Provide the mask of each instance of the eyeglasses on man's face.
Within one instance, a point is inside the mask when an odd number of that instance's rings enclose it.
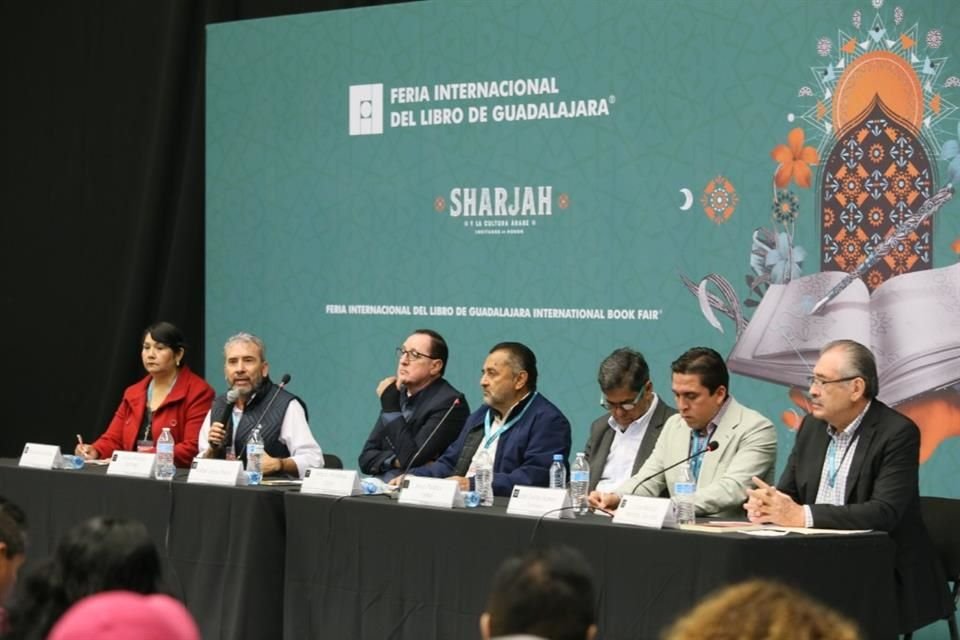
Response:
[[[862,376],[851,376],[835,379],[824,379],[816,376],[812,376],[807,379],[810,388],[822,388],[827,385],[831,384],[851,381],[861,377]]]
[[[397,347],[395,351],[398,359],[402,359],[405,355],[410,361],[417,361],[424,358],[431,359],[438,359],[430,355],[421,353],[413,349],[407,350],[402,347]]]
[[[600,405],[609,412],[618,409],[627,412],[633,411],[638,406],[645,392],[641,390],[633,400],[626,402],[614,402],[610,401],[604,396],[602,396]]]

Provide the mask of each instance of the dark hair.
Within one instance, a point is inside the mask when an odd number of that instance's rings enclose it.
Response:
[[[518,342],[501,342],[490,349],[489,353],[493,353],[499,350],[504,350],[510,353],[509,359],[513,368],[515,373],[522,371],[527,371],[527,388],[530,392],[536,390],[538,374],[537,369],[536,356],[529,347]]]
[[[639,393],[650,379],[649,367],[644,357],[641,353],[626,347],[616,350],[603,360],[600,366],[598,374],[598,382],[602,392],[608,392],[627,385],[634,391]]]
[[[843,349],[847,356],[847,362],[848,368],[842,373],[842,377],[850,377],[854,376],[862,378],[865,384],[864,397],[869,400],[874,398],[879,392],[879,382],[876,362],[873,354],[867,347],[858,342],[847,339],[833,340],[822,348],[821,355],[833,349]]]
[[[431,340],[431,350],[430,357],[442,360],[442,366],[440,374],[442,376],[444,375],[448,359],[448,347],[444,338],[437,332],[430,329],[418,329],[413,332],[414,335],[418,334],[427,335]]]
[[[11,558],[25,553],[26,549],[26,516],[20,507],[0,496],[0,542],[4,543],[6,548],[5,556]]]
[[[142,339],[149,335],[155,342],[161,343],[172,349],[174,353],[178,353],[185,349],[186,343],[182,333],[174,324],[164,321],[159,321],[147,327],[142,334]]]
[[[672,363],[671,368],[672,372],[678,374],[695,374],[699,376],[700,382],[712,395],[721,386],[725,387],[729,396],[729,374],[725,362],[718,352],[710,348],[704,347],[695,347],[688,350]]]
[[[24,588],[10,608],[11,638],[45,638],[54,623],[72,604],[89,595],[110,590],[123,590],[146,594],[157,593],[161,587],[161,570],[159,554],[144,525],[134,520],[96,517],[74,526],[62,537],[52,558],[40,566],[25,580]]]
[[[487,606],[490,622],[490,635],[529,634],[557,640],[583,640],[596,619],[595,604],[596,600],[592,574],[583,556],[574,549],[564,546],[547,549],[533,550],[521,556],[511,558],[504,562],[496,573]]]

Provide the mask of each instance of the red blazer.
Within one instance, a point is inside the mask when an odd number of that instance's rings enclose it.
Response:
[[[154,412],[151,430],[154,442],[158,439],[164,427],[169,427],[175,441],[175,466],[180,467],[189,467],[198,452],[198,437],[201,426],[215,396],[213,388],[185,366],[179,372],[175,385],[159,408]],[[107,458],[116,450],[133,451],[140,436],[146,403],[147,388],[151,379],[149,375],[137,383],[127,388],[111,422],[106,431],[92,444],[101,458]]]

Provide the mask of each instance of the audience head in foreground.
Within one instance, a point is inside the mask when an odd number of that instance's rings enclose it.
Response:
[[[496,574],[485,612],[480,617],[481,634],[484,640],[519,636],[557,640],[590,640],[597,635],[595,602],[596,597],[591,570],[580,553],[570,547],[556,547],[531,551],[521,556],[510,558],[503,563]]]
[[[124,591],[110,591],[84,598],[71,607],[55,625],[47,640],[126,640],[134,638],[138,640],[201,640],[196,624],[184,605],[169,596],[160,594],[146,595]]]
[[[95,517],[71,528],[60,541],[52,559],[40,566],[25,580],[22,593],[18,594],[10,609],[10,623],[14,638],[45,638],[53,625],[70,606],[84,597],[104,591],[121,589],[143,594],[155,593],[161,589],[161,568],[159,554],[144,525],[140,522],[126,519]]]
[[[25,533],[26,523],[25,514],[18,506],[0,497],[0,636],[8,631],[7,616],[5,606],[16,584],[20,569],[26,559],[26,537]]]
[[[839,614],[792,588],[771,581],[753,580],[724,588],[709,597],[675,623],[664,635],[665,640],[857,640],[860,636],[855,625]]]

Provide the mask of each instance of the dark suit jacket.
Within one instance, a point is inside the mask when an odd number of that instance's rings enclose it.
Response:
[[[370,435],[364,445],[358,460],[360,468],[366,474],[377,475],[389,470],[385,465],[396,457],[401,469],[426,463],[437,458],[458,435],[469,413],[469,407],[463,395],[443,378],[439,378],[417,394],[417,403],[410,420],[405,420],[402,413],[381,413]],[[452,410],[436,433],[430,438],[432,432],[450,408],[456,398],[460,398],[460,404]],[[426,442],[431,438],[415,460],[410,460],[418,449]]]
[[[600,479],[608,457],[611,445],[615,435],[608,422],[610,415],[609,413],[595,420],[591,425],[590,434],[584,450],[587,459],[590,465],[590,478],[589,491],[595,490]],[[667,404],[658,395],[658,402],[646,431],[637,450],[632,470],[630,475],[635,475],[652,451],[667,418],[676,413],[675,409]]]
[[[555,405],[539,393],[529,396],[516,406],[508,416],[508,420],[523,411],[526,404],[531,404],[520,420],[499,437],[493,468],[493,491],[495,496],[510,496],[514,485],[548,487],[549,469],[552,463],[554,454],[561,454],[566,464],[571,445],[571,429],[568,420]],[[489,407],[484,404],[469,417],[459,436],[435,462],[412,470],[412,475],[441,478],[466,474],[473,456],[480,445],[484,434],[484,419]]]
[[[899,633],[905,633],[945,617],[953,608],[942,569],[921,517],[918,481],[920,433],[916,425],[908,418],[874,399],[862,422],[846,485],[846,504],[842,506],[815,504],[822,469],[829,441],[825,422],[809,415],[804,419],[785,470],[777,487],[800,503],[811,506],[814,528],[870,529],[888,532],[896,546],[896,578],[899,606]]]

